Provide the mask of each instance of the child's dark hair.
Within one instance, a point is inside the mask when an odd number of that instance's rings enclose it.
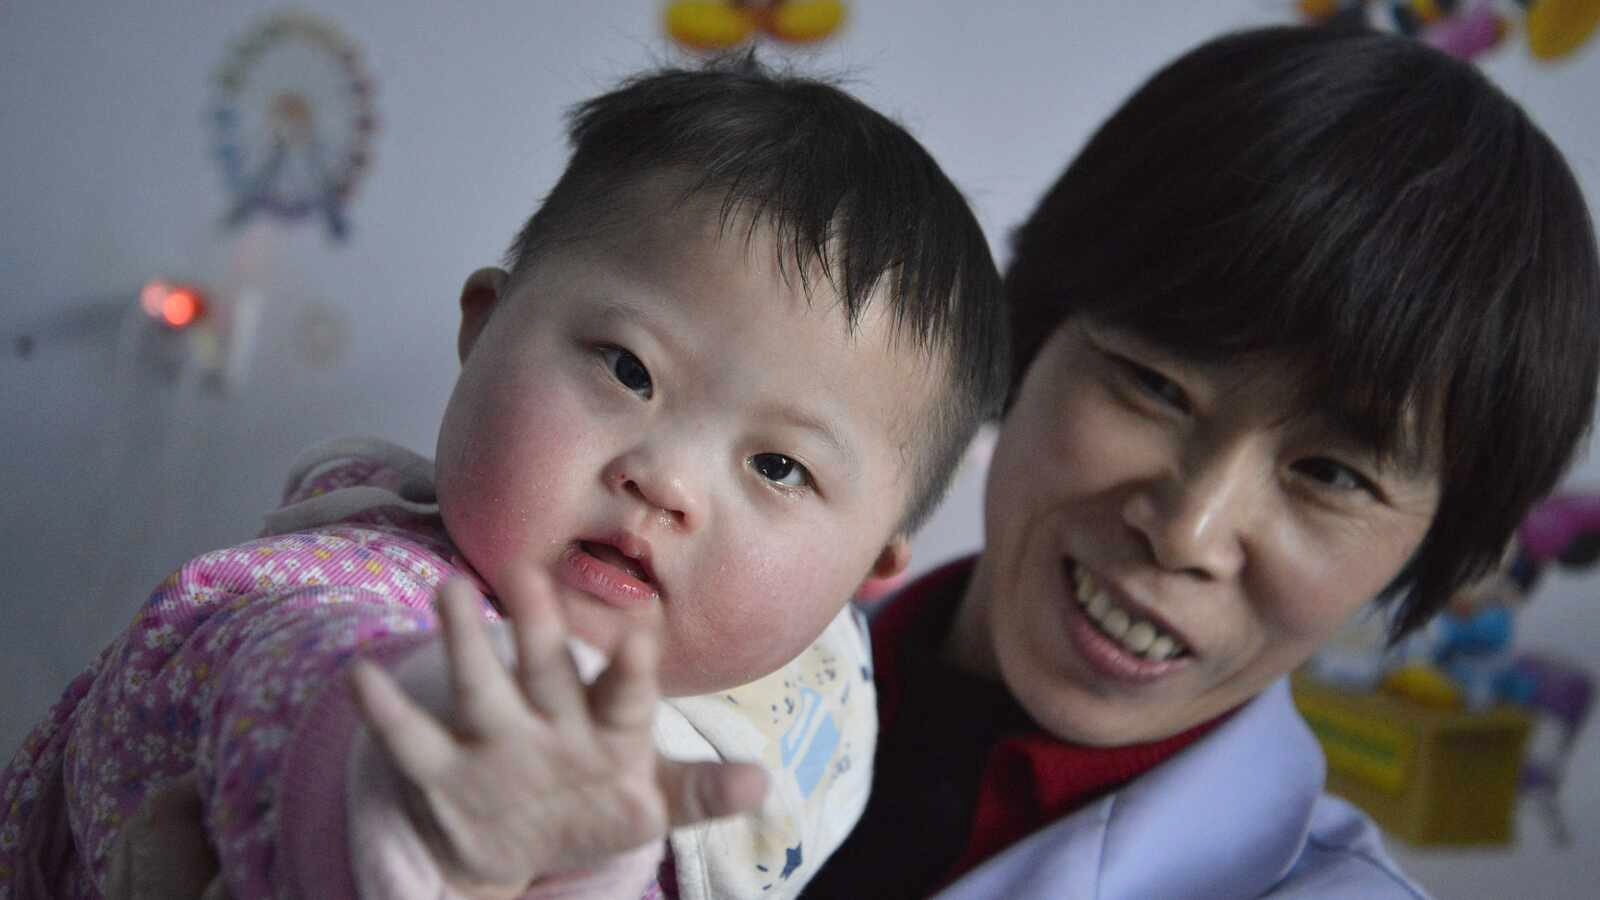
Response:
[[[780,261],[807,287],[809,267],[817,262],[841,300],[849,327],[855,327],[876,288],[886,284],[895,334],[946,366],[949,385],[916,438],[913,492],[900,526],[913,532],[938,503],[979,423],[997,414],[1004,395],[1008,360],[1000,280],[983,233],[965,200],[922,146],[903,128],[836,87],[813,79],[773,73],[747,53],[718,59],[696,70],[666,69],[631,79],[616,90],[581,103],[570,114],[571,159],[560,180],[522,229],[507,256],[514,277],[554,245],[580,238],[622,209],[638,180],[669,170],[686,173],[687,195],[722,194],[722,223],[769,224],[777,236]]]
[[[1201,45],[1154,76],[1097,132],[1017,233],[1006,285],[1013,335],[1013,386],[1063,319],[1083,312],[1128,327],[1184,357],[1211,362],[1264,353],[1302,367],[1310,406],[1331,412],[1358,437],[1397,461],[1430,450],[1438,459],[1442,495],[1432,525],[1416,553],[1381,598],[1394,604],[1396,638],[1426,622],[1457,588],[1494,568],[1519,521],[1561,476],[1592,420],[1600,349],[1600,274],[1592,226],[1577,184],[1559,152],[1519,108],[1473,67],[1410,39],[1363,30],[1283,27],[1236,33]]]

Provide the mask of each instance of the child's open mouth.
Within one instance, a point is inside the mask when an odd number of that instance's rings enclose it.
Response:
[[[648,582],[652,580],[646,568],[637,560],[628,556],[610,544],[588,541],[580,541],[579,546],[582,550],[595,558],[625,571],[631,576],[642,582]]]
[[[661,598],[648,558],[648,548],[629,547],[634,553],[625,552],[625,545],[594,539],[584,539],[573,542],[562,556],[557,569],[559,580],[568,587],[589,595],[609,605],[623,609],[633,609]]]

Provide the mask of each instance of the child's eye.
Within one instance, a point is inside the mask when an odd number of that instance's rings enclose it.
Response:
[[[1372,481],[1354,469],[1335,460],[1324,457],[1316,457],[1298,461],[1293,465],[1296,470],[1320,485],[1338,492],[1361,491],[1376,495],[1377,491]]]
[[[1155,370],[1125,358],[1120,359],[1129,377],[1142,392],[1148,394],[1157,401],[1181,412],[1188,412],[1191,407],[1188,397],[1180,385]]]
[[[644,399],[650,399],[653,392],[653,383],[649,372],[640,360],[632,353],[622,348],[611,346],[602,346],[600,351],[608,367],[618,382]]]
[[[786,456],[776,453],[759,453],[750,457],[750,464],[761,476],[780,486],[794,488],[805,487],[811,483],[810,475],[802,464]]]

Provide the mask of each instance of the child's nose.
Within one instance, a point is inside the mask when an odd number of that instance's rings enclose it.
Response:
[[[604,470],[602,478],[608,488],[634,498],[654,510],[659,517],[675,527],[684,528],[697,526],[700,518],[695,493],[682,474],[682,466],[671,465],[658,456],[638,451],[618,456]]]

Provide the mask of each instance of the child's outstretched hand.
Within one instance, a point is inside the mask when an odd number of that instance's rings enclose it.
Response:
[[[656,754],[650,733],[657,701],[658,621],[623,638],[607,669],[590,685],[584,685],[567,648],[567,632],[549,583],[531,571],[509,578],[501,599],[516,659],[510,668],[497,656],[474,590],[466,581],[453,579],[440,588],[437,603],[448,662],[452,710],[444,722],[414,701],[394,678],[373,663],[360,662],[352,669],[353,687],[367,725],[405,783],[406,811],[451,886],[471,897],[518,897],[538,878],[596,865],[617,854],[663,838],[668,828],[756,809],[765,791],[765,773],[754,764],[676,763]]]

